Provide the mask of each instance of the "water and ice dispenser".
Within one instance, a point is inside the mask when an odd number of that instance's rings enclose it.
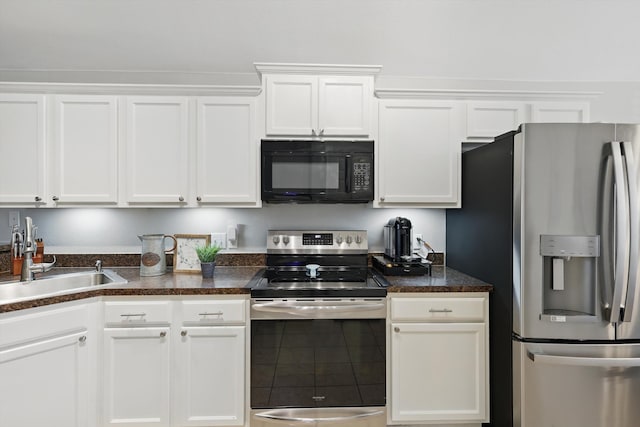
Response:
[[[600,254],[600,237],[596,235],[584,236],[550,235],[541,235],[540,242],[540,253],[543,258],[543,308],[541,316],[552,321],[566,321],[572,318],[577,321],[581,316],[596,316],[598,283],[597,260]]]

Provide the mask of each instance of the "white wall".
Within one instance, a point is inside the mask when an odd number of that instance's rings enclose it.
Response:
[[[30,216],[38,227],[38,236],[44,238],[46,253],[134,253],[140,251],[140,243],[136,235],[156,233],[173,234],[177,233],[202,234],[225,231],[228,224],[239,224],[239,252],[264,252],[266,245],[266,230],[273,229],[363,229],[368,231],[370,250],[381,251],[384,246],[382,238],[383,227],[391,217],[404,216],[411,220],[415,232],[421,234],[438,251],[445,251],[445,212],[440,209],[373,209],[365,205],[268,205],[260,209],[88,209],[20,209],[22,230],[25,216]],[[8,225],[9,209],[0,209],[0,241],[7,241],[10,237]]]
[[[207,78],[215,80],[229,73],[253,73],[253,62],[280,62],[382,64],[386,76],[426,76],[446,78],[552,81],[638,81],[640,73],[638,18],[640,14],[640,3],[636,0],[179,0],[28,0],[0,0],[0,70],[69,70],[154,71],[164,74],[163,81],[172,80],[170,72],[213,73]]]

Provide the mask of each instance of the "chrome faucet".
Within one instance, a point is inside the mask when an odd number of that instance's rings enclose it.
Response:
[[[25,235],[23,243],[23,260],[20,280],[24,282],[30,282],[35,279],[35,272],[45,272],[51,270],[56,262],[55,255],[52,263],[33,263],[33,257],[37,250],[37,246],[35,238],[35,233],[38,227],[33,225],[32,217],[25,217]]]

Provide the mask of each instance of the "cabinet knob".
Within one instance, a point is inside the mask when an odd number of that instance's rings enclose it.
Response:
[[[324,133],[324,129],[320,129],[318,134],[322,136]]]
[[[59,197],[57,196],[52,196],[52,200],[55,202],[59,201]]]
[[[380,197],[380,201],[383,202],[385,201],[385,198],[384,197]]]
[[[398,327],[394,327],[394,332],[400,332],[400,328]]]
[[[42,200],[40,196],[35,196],[35,199],[34,197],[35,202],[39,202],[42,201]]]
[[[196,200],[199,202],[203,201],[202,200],[201,196],[197,196]]]
[[[179,202],[184,202],[184,197],[180,195],[178,198]]]
[[[159,336],[162,338],[166,337],[167,333],[166,331],[161,331],[163,332],[160,332]]]
[[[187,336],[187,332],[186,330],[182,330],[181,332],[181,336],[183,337]]]
[[[87,337],[85,336],[80,336],[78,339],[79,342],[82,343],[86,342]]]
[[[311,130],[312,136],[316,136],[316,132],[315,129],[313,129]]]

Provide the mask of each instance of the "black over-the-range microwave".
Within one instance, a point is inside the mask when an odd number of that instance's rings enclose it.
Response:
[[[343,140],[304,140],[262,139],[261,144],[261,186],[262,200],[271,203],[295,202],[300,203],[366,203],[373,200],[374,190],[374,142],[370,140],[349,141]]]

